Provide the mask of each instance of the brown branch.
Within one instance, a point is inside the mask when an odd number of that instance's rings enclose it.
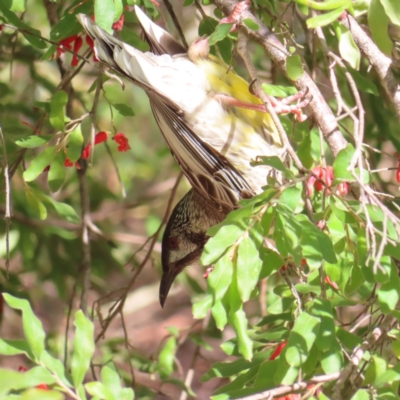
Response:
[[[164,0],[164,4],[167,9],[167,10],[170,15],[174,25],[177,30],[179,36],[185,48],[188,48],[188,45],[186,40],[181,26],[177,18],[173,8],[169,0]]]
[[[312,111],[314,119],[321,131],[331,150],[335,156],[343,149],[347,146],[347,142],[340,131],[335,117],[317,86],[310,76],[305,71],[303,76],[296,81],[292,81],[296,88],[302,91],[312,97],[309,107]],[[254,40],[262,46],[267,54],[288,79],[286,67],[286,61],[289,54],[274,34],[258,19],[248,11],[243,12],[243,19],[250,19],[259,26],[258,30],[254,31],[245,26],[241,26],[247,36]],[[227,15],[231,13],[237,2],[233,0],[213,0],[213,3]]]
[[[385,91],[388,95],[393,103],[398,120],[400,121],[400,86],[397,82],[391,70],[392,60],[383,53],[380,50],[374,42],[351,15],[344,13],[339,20],[346,28],[348,28],[353,37],[356,44],[366,57],[376,72]]]
[[[305,382],[301,382],[295,383],[291,385],[287,385],[268,390],[257,394],[244,397],[237,399],[240,400],[264,400],[271,399],[295,392],[307,389],[308,386],[321,383],[333,381],[338,379],[340,374],[338,373],[332,373],[332,374],[317,376]]]

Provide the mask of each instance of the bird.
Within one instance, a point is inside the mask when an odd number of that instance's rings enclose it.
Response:
[[[286,151],[270,115],[263,111],[263,105],[260,99],[250,93],[249,84],[221,60],[211,54],[207,38],[198,38],[187,50],[168,33],[151,21],[139,7],[135,6],[135,11],[150,47],[150,52],[142,52],[123,42],[104,31],[88,16],[79,13],[78,19],[94,42],[94,51],[98,59],[145,91],[149,98],[154,117],[173,155],[192,187],[175,207],[166,226],[162,241],[162,254],[161,258],[163,271],[159,293],[160,305],[164,306],[170,288],[177,275],[187,266],[198,260],[208,238],[206,233],[208,228],[222,221],[230,211],[236,208],[239,200],[249,198],[262,191],[262,187],[267,184],[266,177],[273,171],[270,166],[251,167],[250,161],[261,155],[274,156],[285,159]]]

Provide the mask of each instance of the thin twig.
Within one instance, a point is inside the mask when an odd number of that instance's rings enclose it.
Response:
[[[6,258],[5,262],[7,278],[9,277],[10,259],[10,247],[9,236],[11,224],[12,211],[11,210],[11,189],[9,171],[8,161],[6,148],[6,144],[3,133],[1,125],[0,126],[0,140],[3,148],[4,162],[4,171],[5,193],[5,210],[4,215],[6,230],[5,234],[6,252]]]
[[[124,289],[123,293],[116,302],[112,310],[109,314],[107,318],[103,321],[102,328],[100,332],[96,337],[95,341],[98,342],[104,335],[108,327],[113,319],[122,311],[127,297],[132,287],[135,283],[137,278],[150,258],[153,248],[164,225],[167,221],[169,217],[172,208],[173,200],[183,174],[180,173],[173,188],[168,202],[167,207],[163,220],[155,234],[151,237],[150,246],[143,260],[139,266],[136,270],[127,286]]]

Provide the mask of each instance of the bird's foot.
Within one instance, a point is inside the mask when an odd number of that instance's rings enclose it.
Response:
[[[294,114],[297,118],[299,122],[303,122],[307,119],[307,115],[303,114],[302,109],[308,105],[311,99],[305,97],[305,92],[298,92],[297,94],[281,99],[276,98],[271,96],[267,96],[272,106],[277,114],[286,114],[290,113]],[[215,100],[219,101],[224,107],[239,107],[256,111],[267,112],[267,110],[264,104],[258,104],[242,101],[233,97],[227,95],[215,93],[211,95]],[[294,105],[289,103],[302,99],[303,100]]]
[[[297,93],[297,94],[280,99],[278,99],[272,96],[268,96],[272,106],[277,114],[287,114],[289,113],[294,114],[299,122],[303,122],[307,119],[307,115],[303,114],[302,109],[310,103],[311,99],[306,97],[305,98],[306,93],[301,91]],[[302,100],[295,104],[289,104],[299,100]]]
[[[220,24],[233,24],[233,25],[230,31],[232,32],[232,31],[236,30],[241,21],[243,12],[249,9],[251,4],[251,0],[245,0],[236,4],[232,12],[226,17],[221,19],[219,23]]]

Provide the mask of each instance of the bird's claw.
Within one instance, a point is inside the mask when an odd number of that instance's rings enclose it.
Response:
[[[289,96],[285,98],[280,99],[270,96],[269,97],[272,106],[277,114],[287,114],[289,113],[294,114],[299,122],[304,122],[308,117],[302,112],[302,108],[306,107],[310,102],[312,98],[305,97],[308,91],[306,92],[301,91],[296,94]],[[302,100],[296,104],[289,104],[301,99]]]
[[[251,4],[251,0],[245,0],[236,4],[232,12],[226,17],[221,19],[219,23],[220,24],[233,24],[232,28],[231,28],[230,32],[236,30],[241,21],[243,12],[249,9]]]

